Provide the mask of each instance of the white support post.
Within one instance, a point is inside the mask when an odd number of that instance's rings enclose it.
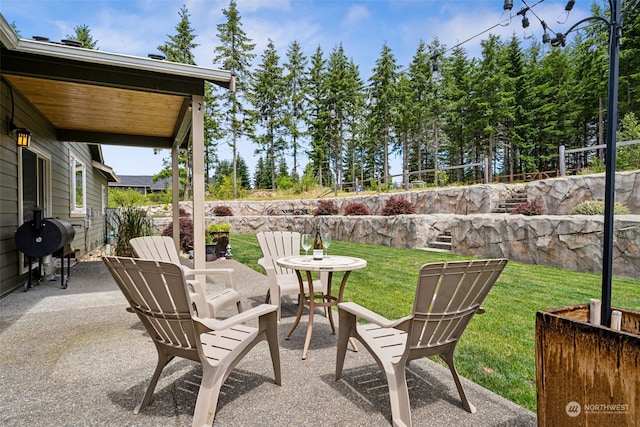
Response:
[[[205,260],[205,208],[204,210],[205,196],[204,167],[204,112],[203,97],[198,95],[192,95],[192,149],[193,157],[192,161],[193,169],[193,228],[194,250],[194,269],[203,269],[206,267]],[[205,275],[200,275],[195,278],[204,284],[206,279]]]

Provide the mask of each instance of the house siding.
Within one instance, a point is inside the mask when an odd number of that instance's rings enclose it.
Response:
[[[15,105],[14,122],[32,132],[32,147],[50,158],[50,216],[70,222],[74,226],[75,236],[71,246],[77,250],[76,256],[81,257],[98,249],[104,244],[105,234],[105,217],[101,207],[102,203],[101,188],[108,185],[107,180],[100,172],[92,167],[91,149],[88,144],[58,141],[54,127],[14,88],[13,95]],[[15,247],[14,234],[21,222],[19,211],[18,149],[13,135],[8,135],[7,120],[0,120],[0,276],[0,297],[22,286],[27,279],[27,274],[21,272],[20,253]],[[86,175],[86,205],[89,215],[71,215],[71,199],[70,154],[74,155],[85,165]],[[8,85],[2,82],[0,94],[0,117],[11,117],[11,99]]]

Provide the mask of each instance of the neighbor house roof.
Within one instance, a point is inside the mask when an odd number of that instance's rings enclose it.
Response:
[[[161,191],[171,187],[171,180],[166,178],[161,178],[154,182],[152,175],[119,175],[120,182],[116,183],[110,183],[108,187],[125,188],[141,188],[147,191]]]

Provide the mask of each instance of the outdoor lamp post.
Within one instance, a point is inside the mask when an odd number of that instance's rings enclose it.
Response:
[[[611,308],[611,293],[612,277],[615,185],[616,149],[616,140],[618,105],[619,49],[622,36],[622,10],[623,0],[609,0],[610,10],[609,19],[599,16],[593,16],[580,20],[563,33],[556,33],[554,38],[549,35],[547,23],[540,21],[544,31],[542,41],[553,46],[565,46],[566,36],[582,24],[589,21],[599,21],[607,24],[609,35],[609,63],[608,96],[605,161],[605,206],[603,232],[602,280],[601,311],[601,325],[610,326]],[[559,24],[566,22],[569,13],[575,4],[575,0],[569,0],[565,6],[565,10],[558,19]],[[513,0],[504,0],[503,15],[513,9]],[[526,10],[530,9],[524,0],[525,9],[517,14],[523,14],[523,28],[528,27],[528,20],[524,21]],[[633,2],[629,10],[637,7],[637,2]]]

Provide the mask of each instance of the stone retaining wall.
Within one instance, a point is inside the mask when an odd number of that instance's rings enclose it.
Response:
[[[231,206],[235,217],[208,217],[206,222],[230,222],[234,233],[254,233],[264,230],[280,230],[311,231],[318,222],[331,230],[335,239],[340,240],[408,248],[425,248],[448,228],[451,232],[453,253],[483,257],[503,257],[522,262],[596,273],[601,272],[603,218],[598,216],[569,216],[569,211],[583,200],[604,200],[604,174],[550,179],[515,185],[501,184],[479,185],[333,199],[342,210],[345,203],[362,202],[374,213],[379,213],[387,198],[397,196],[409,199],[416,207],[417,215],[384,216],[335,216],[289,215],[290,212],[311,212],[317,207],[317,200],[239,201],[207,202],[207,213],[217,205]],[[640,172],[616,173],[616,200],[626,205],[634,215],[617,216],[615,222],[613,275],[640,278]],[[489,213],[509,196],[525,187],[529,199],[539,198],[545,206],[545,211],[554,215],[527,216]],[[155,228],[158,233],[171,221],[156,210],[153,214]],[[184,203],[183,207],[190,212],[191,203]]]
[[[524,188],[529,199],[539,199],[545,207],[544,214],[557,215],[568,215],[577,204],[587,200],[604,200],[605,174],[600,174],[547,179],[523,184],[484,184],[469,186],[434,188],[418,191],[398,192],[336,198],[332,198],[342,213],[346,204],[354,202],[360,202],[366,204],[372,214],[379,214],[387,199],[391,197],[402,197],[412,202],[416,208],[416,214],[453,214],[464,215],[489,213],[516,192]],[[206,203],[206,212],[212,216],[213,207],[220,205],[229,206],[236,216],[284,215],[301,212],[313,213],[318,203],[317,199],[292,199],[294,200],[250,201],[222,201]],[[640,171],[616,173],[616,201],[626,205],[632,214],[640,214]],[[191,211],[191,203],[187,202],[182,205],[187,211]]]
[[[524,263],[544,265],[572,270],[597,273],[602,272],[602,239],[603,221],[601,217],[585,216],[528,216],[504,214],[487,214],[465,215],[436,214],[432,215],[366,216],[332,216],[314,217],[306,215],[222,217],[212,218],[213,222],[231,222],[232,232],[254,234],[260,231],[277,230],[312,231],[318,223],[322,228],[331,230],[333,238],[337,240],[405,248],[424,248],[447,228],[451,231],[453,252],[463,255],[494,258],[503,257]],[[614,227],[613,275],[640,279],[640,215],[616,216]],[[171,222],[169,218],[155,220],[156,226],[161,227]]]

